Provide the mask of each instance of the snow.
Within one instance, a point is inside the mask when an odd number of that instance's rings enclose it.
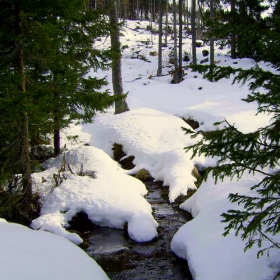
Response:
[[[65,239],[59,236],[43,231],[35,231],[21,225],[7,222],[0,218],[0,261],[1,265],[0,272],[0,279],[5,279],[14,280],[18,279],[27,280],[48,280],[52,279],[59,280],[78,280],[76,279],[90,280],[94,279],[103,280],[109,279],[98,264],[92,259],[81,249]]]
[[[243,249],[245,245],[241,238],[232,233],[226,237],[222,236],[225,225],[221,223],[221,213],[225,212],[229,209],[238,209],[238,205],[229,203],[227,198],[230,193],[237,193],[246,195],[250,193],[250,187],[260,179],[247,174],[238,182],[227,179],[215,185],[214,179],[210,177],[199,189],[193,196],[181,205],[181,208],[191,213],[194,219],[189,222],[179,229],[172,240],[171,247],[174,252],[180,257],[188,260],[189,266],[194,279],[204,280],[213,279],[225,279],[229,280],[242,279],[246,280],[267,279],[273,279],[279,269],[278,252],[272,249],[269,254],[259,258],[256,257],[259,248],[254,247],[244,253]],[[263,246],[269,246],[266,241]],[[278,236],[278,242],[280,241]]]
[[[82,212],[86,213],[91,221],[100,226],[117,228],[122,229],[125,223],[128,223],[128,233],[133,240],[140,242],[149,241],[157,237],[157,223],[151,215],[152,210],[150,205],[143,197],[147,192],[144,184],[137,179],[126,174],[124,170],[104,152],[97,148],[90,146],[82,146],[84,147],[75,148],[56,158],[50,160],[45,163],[46,171],[34,174],[34,178],[38,187],[38,191],[54,184],[53,173],[57,174],[64,159],[70,167],[73,174],[69,171],[63,173],[66,179],[57,187],[45,197],[40,217],[34,220],[30,226],[34,229],[46,230],[65,237],[76,244],[80,244],[83,240],[75,233],[70,233],[63,228],[69,226],[68,221],[70,221],[76,213]],[[144,226],[145,230],[139,230],[135,224],[139,224],[140,229]],[[42,183],[42,176],[47,182]],[[84,173],[83,176],[79,176],[80,173]]]
[[[188,189],[196,189],[194,183],[196,179],[190,175],[194,167],[194,162],[189,160],[191,155],[184,152],[184,147],[195,142],[185,135],[181,127],[188,126],[182,119],[175,116],[152,109],[145,108],[138,109],[117,115],[101,115],[96,118],[94,124],[84,126],[85,130],[93,135],[90,144],[103,150],[112,156],[112,144],[117,143],[122,145],[127,156],[135,156],[133,163],[137,166],[127,173],[134,174],[138,171],[143,168],[149,171],[154,179],[163,181],[164,186],[169,186],[169,198],[172,203],[180,195],[186,195]]]
[[[186,70],[185,80],[178,85],[170,84],[171,78],[168,72],[171,68],[164,68],[162,77],[155,77],[157,69],[157,57],[149,56],[149,52],[157,50],[157,38],[146,44],[140,41],[151,40],[151,34],[143,29],[133,30],[136,26],[146,27],[149,23],[128,21],[123,30],[122,43],[129,46],[123,53],[122,67],[124,86],[130,111],[119,115],[113,115],[113,108],[109,108],[106,113],[97,115],[92,124],[74,124],[64,131],[62,142],[66,144],[65,153],[55,159],[50,159],[43,165],[46,170],[33,174],[36,190],[41,195],[42,209],[41,216],[32,222],[31,227],[39,231],[34,231],[18,225],[1,222],[0,240],[5,242],[0,243],[1,260],[0,279],[49,279],[107,279],[93,260],[88,257],[72,243],[79,244],[82,240],[78,235],[67,231],[68,223],[77,212],[85,212],[94,223],[103,227],[122,228],[127,223],[129,237],[138,242],[150,241],[156,237],[158,224],[153,218],[151,206],[145,199],[147,192],[145,185],[131,175],[144,168],[157,180],[162,180],[169,189],[169,199],[171,203],[181,194],[187,194],[188,190],[196,188],[191,172],[195,164],[206,166],[215,162],[213,159],[200,158],[190,159],[191,154],[186,154],[183,148],[197,141],[185,135],[180,127],[189,127],[181,118],[191,118],[198,121],[201,129],[209,130],[214,128],[213,123],[226,119],[245,132],[251,131],[268,123],[269,116],[262,114],[256,115],[257,104],[242,101],[249,93],[247,85],[232,84],[232,79],[224,79],[216,83],[204,80],[200,74]],[[190,269],[195,280],[229,280],[233,279],[250,280],[271,279],[280,268],[277,252],[271,251],[269,256],[256,257],[257,247],[244,253],[245,242],[233,234],[223,238],[224,226],[220,221],[222,213],[237,206],[227,200],[229,192],[250,193],[250,188],[259,178],[249,174],[245,174],[239,182],[226,180],[215,184],[211,178],[199,188],[193,196],[180,206],[191,213],[194,219],[179,229],[172,241],[171,247],[175,254],[188,260]],[[256,64],[252,59],[230,59],[226,54],[226,50],[216,49],[215,60],[218,65],[249,68]],[[114,143],[121,144],[127,156],[134,156],[135,169],[125,171],[112,159]],[[107,76],[111,80],[111,71],[90,72],[90,75],[102,77]],[[59,186],[55,186],[53,174],[59,174],[65,178]],[[166,47],[163,52],[163,65],[167,66],[170,49]],[[190,52],[191,41],[188,37],[184,42],[184,50]],[[148,58],[149,62],[134,58],[136,51]],[[201,51],[209,47],[198,48],[198,62],[203,59]],[[259,63],[260,68],[270,69],[269,64]],[[32,272],[26,271],[28,264],[32,266]],[[66,171],[59,172],[65,162]],[[15,261],[20,269],[12,269]],[[100,46],[105,47],[109,40],[105,40]],[[173,40],[169,40],[169,47],[172,47]],[[76,273],[87,273],[83,277]],[[46,277],[52,272],[52,277]]]

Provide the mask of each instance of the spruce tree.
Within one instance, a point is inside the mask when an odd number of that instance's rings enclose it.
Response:
[[[230,11],[226,10],[220,10],[214,22],[209,25],[213,27],[215,38],[219,39],[221,47],[227,46],[231,46],[231,57],[234,58],[241,57],[239,58],[248,57],[260,60],[262,59],[263,51],[262,45],[265,40],[266,34],[269,27],[267,24],[267,18],[262,15],[265,12],[267,12],[269,7],[265,1],[253,0],[248,1],[240,0],[225,1],[231,5]]]
[[[201,72],[212,81],[217,81],[224,78],[234,77],[234,82],[241,83],[248,82],[251,93],[243,100],[247,103],[256,102],[258,106],[257,113],[266,113],[270,115],[271,119],[269,124],[250,133],[244,133],[240,131],[226,120],[218,125],[224,124],[223,128],[208,132],[202,130],[195,132],[188,129],[183,129],[193,137],[202,136],[201,140],[189,147],[185,147],[186,151],[192,151],[194,156],[202,154],[206,156],[218,158],[217,166],[208,168],[204,179],[210,174],[215,178],[216,182],[227,177],[240,179],[246,170],[252,174],[258,173],[262,175],[262,180],[251,187],[252,195],[242,195],[235,193],[229,194],[229,200],[233,203],[237,203],[243,206],[243,210],[231,210],[222,214],[223,222],[227,223],[224,234],[225,236],[232,230],[243,239],[247,241],[245,251],[255,245],[260,247],[258,255],[262,255],[264,251],[274,248],[280,249],[280,245],[272,237],[280,233],[280,170],[279,166],[280,160],[280,133],[280,77],[279,73],[280,67],[278,49],[274,46],[279,45],[279,19],[273,15],[270,19],[271,24],[265,37],[269,39],[263,46],[262,52],[264,58],[273,63],[275,71],[266,71],[260,68],[257,63],[254,68],[246,70],[239,68],[206,66],[196,66],[195,69]],[[263,240],[269,240],[271,245],[263,248]]]
[[[21,174],[21,180],[17,183],[22,198],[21,202],[28,206],[32,192],[32,184],[31,173],[33,165],[31,151],[38,138],[47,133],[57,133],[58,140],[60,129],[67,127],[72,120],[76,119],[90,122],[96,111],[102,111],[113,103],[116,98],[101,88],[107,83],[105,78],[101,79],[88,76],[90,70],[104,69],[110,65],[111,52],[107,50],[102,51],[93,46],[98,37],[109,34],[108,25],[105,16],[98,11],[88,9],[88,2],[84,0],[56,1],[6,0],[0,2],[0,116],[0,161],[1,165],[0,190],[7,190],[9,180],[13,185],[13,174]],[[56,151],[59,152],[59,143]]]

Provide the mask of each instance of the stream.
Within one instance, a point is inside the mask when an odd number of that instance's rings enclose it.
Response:
[[[130,239],[125,234],[124,230],[120,230],[108,228],[97,228],[91,231],[88,240],[90,244],[86,251],[91,256],[92,256],[103,269],[111,280],[154,280],[158,279],[165,280],[193,280],[186,261],[179,258],[171,251],[170,244],[173,236],[180,227],[191,219],[191,215],[178,207],[180,203],[174,203],[170,204],[168,201],[168,188],[162,186],[162,182],[145,182],[148,192],[146,199],[152,206],[154,218],[158,221],[159,225],[158,230],[159,236],[155,241],[144,243],[137,243]]]

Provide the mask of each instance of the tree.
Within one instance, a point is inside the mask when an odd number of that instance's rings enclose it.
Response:
[[[162,23],[163,11],[162,0],[159,0],[159,35],[158,52],[158,65],[157,76],[161,76],[162,74],[162,28]]]
[[[183,58],[183,54],[182,49],[183,43],[182,38],[183,40],[183,19],[182,21],[183,13],[183,1],[181,0],[179,0],[178,4],[179,12],[179,52],[178,59],[179,57],[178,75],[178,81],[179,83],[183,81],[183,68],[182,64]]]
[[[212,24],[210,27],[210,65],[214,65],[214,37],[212,33],[213,29]],[[210,19],[213,23],[214,19],[214,0],[210,0]]]
[[[195,66],[197,64],[196,51],[196,25],[195,21],[196,17],[196,0],[192,0],[191,13],[191,24],[192,42],[192,62]]]
[[[121,64],[121,46],[119,38],[119,26],[116,5],[116,0],[110,0],[109,5],[110,3],[109,10],[110,26],[111,48],[113,50],[112,65],[112,79],[114,95],[122,98],[116,101],[115,102],[115,114],[122,113],[129,110],[129,108],[124,97],[125,97],[123,89],[122,79]]]
[[[165,9],[166,7],[165,16],[165,46],[167,46],[168,29],[168,12],[169,4],[168,0],[166,0],[166,5]]]
[[[255,59],[260,60],[264,50],[262,45],[268,29],[270,28],[267,20],[263,15],[264,12],[268,10],[269,7],[265,1],[253,0],[246,2],[242,0],[230,0],[229,2],[231,9],[230,11],[226,10],[221,10],[219,13],[219,17],[215,20],[214,31],[214,36],[221,40],[221,47],[227,45],[231,47],[231,58],[242,57],[249,57]],[[252,46],[254,47],[252,51]]]
[[[91,120],[97,110],[102,110],[113,103],[113,98],[109,96],[108,92],[103,92],[99,90],[107,83],[105,79],[98,79],[89,77],[85,78],[91,69],[104,69],[109,66],[108,60],[109,58],[108,53],[96,49],[93,46],[98,36],[104,36],[109,34],[108,27],[109,26],[104,17],[99,11],[94,11],[91,9],[84,9],[84,5],[83,1],[79,1],[80,6],[74,11],[64,16],[62,22],[60,18],[51,16],[58,10],[50,12],[49,20],[52,27],[52,31],[51,38],[58,38],[51,40],[53,53],[48,61],[48,68],[50,69],[48,77],[52,84],[52,90],[53,96],[51,112],[53,116],[54,140],[55,154],[60,153],[60,130],[68,125],[74,119],[87,121]],[[92,24],[92,22],[98,22],[98,24]],[[54,35],[59,33],[59,37]],[[64,13],[64,11],[59,12]]]
[[[262,175],[262,180],[251,187],[252,195],[242,195],[235,193],[229,194],[229,201],[243,205],[244,210],[231,210],[222,214],[223,222],[227,223],[224,234],[227,235],[233,229],[242,239],[247,240],[245,251],[255,245],[260,247],[258,256],[263,254],[267,250],[274,248],[280,249],[280,244],[273,240],[273,236],[280,233],[280,199],[279,195],[280,179],[280,171],[279,167],[280,157],[279,149],[280,137],[279,133],[280,123],[280,101],[279,97],[280,87],[280,78],[279,73],[280,67],[279,60],[273,63],[278,72],[265,71],[256,65],[253,69],[244,70],[240,68],[236,69],[230,67],[200,66],[193,67],[204,74],[208,78],[215,81],[233,75],[234,81],[244,83],[248,81],[251,92],[244,101],[249,102],[256,102],[258,106],[258,113],[268,113],[271,117],[270,123],[266,126],[262,127],[251,133],[243,133],[225,120],[223,129],[207,132],[201,131],[195,132],[185,128],[186,133],[190,134],[194,137],[201,135],[202,139],[190,147],[186,147],[186,151],[193,150],[193,156],[198,154],[218,158],[217,166],[207,169],[205,179],[210,173],[218,181],[227,177],[240,179],[247,170],[250,174],[258,173]],[[270,20],[271,25],[266,34],[268,40],[262,46],[267,60],[275,56],[279,58],[278,50],[274,47],[280,43],[280,22],[275,10]],[[263,240],[270,240],[270,246],[262,248]]]
[[[231,36],[231,58],[235,59],[236,57],[236,35],[233,27],[233,31],[232,29],[230,36]],[[233,18],[234,18],[236,13],[235,0],[231,0],[230,4],[231,4],[232,23],[230,24],[234,25],[235,24]]]
[[[98,12],[86,9],[88,2],[83,0],[68,0],[56,2],[50,1],[35,1],[30,0],[22,1],[5,0],[0,2],[0,17],[1,21],[0,32],[0,110],[1,117],[0,126],[0,139],[1,187],[9,183],[13,184],[13,174],[21,174],[18,186],[25,205],[29,204],[32,193],[32,185],[31,174],[34,159],[31,153],[36,141],[41,135],[58,131],[67,126],[74,119],[90,121],[97,110],[103,110],[112,104],[116,98],[108,93],[100,90],[106,83],[105,79],[92,78],[87,76],[90,68],[96,69],[109,66],[110,53],[97,50],[92,46],[97,37],[108,33],[108,26],[105,21],[105,17],[100,17]]]

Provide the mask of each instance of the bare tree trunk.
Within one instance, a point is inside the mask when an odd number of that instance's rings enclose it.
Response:
[[[162,0],[159,0],[159,35],[158,52],[158,65],[157,76],[161,76],[162,74],[162,23],[163,11]]]
[[[192,41],[192,55],[193,61],[191,62],[195,65],[197,64],[196,49],[196,22],[195,24],[196,16],[196,0],[192,0],[191,15],[191,23]]]
[[[57,110],[55,110],[54,113],[54,137],[53,141],[54,147],[54,153],[56,156],[60,154],[60,135],[59,118],[57,116]]]
[[[179,60],[178,77],[178,82],[181,83],[179,82],[183,81],[183,71],[182,62],[183,58],[182,47],[183,23],[182,19],[183,13],[182,8],[183,10],[183,1],[181,0],[179,0]]]
[[[121,96],[124,94],[123,89],[122,79],[121,64],[121,50],[119,36],[119,28],[117,12],[116,7],[116,0],[110,0],[109,19],[110,17],[110,27],[111,47],[113,51],[114,49],[115,54],[112,59],[112,79],[114,95]],[[122,112],[129,111],[129,108],[127,104],[125,99],[124,98],[115,102],[115,114],[124,113]]]
[[[139,20],[139,0],[136,0],[136,19]]]
[[[173,0],[173,26],[174,32],[173,30],[174,34],[173,33],[174,37],[174,67],[176,71],[178,67],[178,63],[177,48],[177,26],[176,9],[176,2],[177,1]]]
[[[151,37],[151,41],[153,45],[153,0],[151,0],[149,1],[150,7],[150,23]]]
[[[211,35],[210,36],[210,65],[214,65],[214,37],[212,33],[213,32],[213,28],[211,24],[210,31]],[[214,17],[214,0],[210,0],[210,19],[213,23]]]
[[[31,175],[30,158],[29,149],[30,151],[29,136],[29,127],[28,116],[27,112],[21,112],[21,123],[19,127],[20,149],[20,158],[21,162],[22,176],[23,196],[26,203],[28,203],[32,196],[32,184]],[[17,56],[17,71],[20,77],[19,85],[19,89],[22,94],[25,95],[26,89],[25,64],[24,66],[24,55],[23,44],[21,40],[17,44],[18,51]],[[22,30],[22,20],[20,16],[20,8],[17,6],[16,22],[18,30],[18,35],[21,36]]]
[[[187,0],[186,3],[186,10],[187,18],[186,19],[187,31],[189,31],[189,1]]]
[[[178,66],[178,62],[177,47],[177,26],[176,9],[176,0],[173,0],[173,26],[174,32],[173,30],[174,42],[174,66],[173,81],[172,79],[171,83],[175,84],[179,83]]]
[[[231,58],[235,59],[236,57],[236,36],[235,32],[232,32],[231,35]],[[235,15],[236,11],[235,2],[235,0],[231,0],[231,5],[232,21],[231,25],[233,28],[234,24],[234,19],[233,19]]]
[[[168,9],[169,5],[167,4],[169,4],[167,0],[166,1],[166,15],[165,30],[165,45],[167,46],[168,29]]]

